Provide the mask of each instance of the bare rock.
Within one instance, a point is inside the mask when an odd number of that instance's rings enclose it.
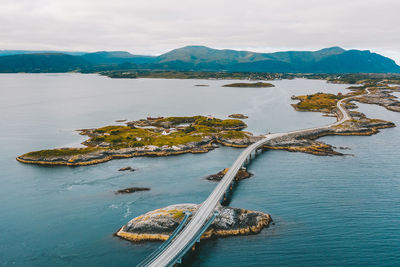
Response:
[[[143,187],[129,187],[131,188],[122,189],[115,192],[115,194],[125,194],[137,192],[142,191],[149,191],[150,189],[151,188]]]
[[[120,228],[116,235],[124,239],[134,241],[157,240],[163,241],[168,239],[169,235],[173,232],[183,219],[187,211],[191,211],[193,217],[199,206],[195,204],[177,204],[152,211],[140,216],[136,217]],[[263,228],[268,226],[272,219],[268,214],[260,212],[228,207],[218,206],[216,210],[218,214],[214,221],[205,233],[200,237],[203,239],[214,237],[222,236],[243,235],[259,233]]]
[[[212,181],[220,181],[227,172],[228,172],[229,168],[225,168],[225,169],[221,171],[216,174],[210,175],[206,177],[207,180]],[[235,180],[241,180],[249,178],[254,175],[253,174],[249,172],[248,173],[246,169],[243,168],[239,170],[235,178]]]
[[[117,171],[131,171],[131,172],[135,171],[135,169],[129,166],[123,168],[121,168]]]

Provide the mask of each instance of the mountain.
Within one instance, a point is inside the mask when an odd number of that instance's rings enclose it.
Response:
[[[209,63],[222,65],[235,63],[242,62],[248,62],[262,60],[268,58],[268,54],[264,54],[245,51],[240,51],[225,49],[221,50],[209,48],[204,46],[188,46],[173,50],[160,56],[158,62],[161,63],[176,61],[189,62],[195,65],[200,64]]]
[[[369,51],[348,50],[338,47],[327,48],[316,51],[290,51],[270,53],[259,53],[248,51],[241,51],[225,49],[214,49],[203,46],[188,46],[176,49],[159,56],[134,55],[123,51],[103,51],[91,53],[68,54],[64,53],[35,53],[35,51],[19,51],[19,53],[6,56],[1,56],[13,52],[0,51],[0,72],[54,72],[75,71],[94,72],[104,70],[163,70],[186,71],[217,71],[240,72],[269,72],[292,73],[400,73],[400,67],[391,59]]]
[[[396,73],[400,72],[400,67],[392,60],[375,53],[369,51],[349,50],[345,50],[339,47],[333,47],[315,51],[291,51],[271,53],[257,53],[246,51],[224,50],[213,49],[201,46],[188,46],[182,48],[176,49],[160,56],[158,63],[162,63],[165,69],[186,70],[230,71],[243,72],[293,72],[316,73],[355,73],[362,72],[381,73],[392,72]]]
[[[0,72],[6,73],[23,72],[35,73],[36,72],[70,72],[89,65],[90,64],[79,56],[75,56],[58,53],[44,53],[42,54],[23,54],[4,56],[0,56]]]
[[[312,66],[313,71],[318,72],[323,72],[330,73],[334,72],[345,73],[396,73],[400,72],[400,67],[391,59],[369,51],[350,50],[336,55],[332,55],[328,57],[324,58],[317,62]]]
[[[70,55],[78,56],[88,53],[86,52],[67,51],[55,51],[47,50],[49,51],[41,50],[0,50],[0,56],[14,55],[25,54],[36,54],[55,53],[60,53]]]
[[[134,55],[124,51],[99,51],[101,52],[87,53],[81,57],[92,64],[97,65],[97,64],[102,65],[116,64],[129,63],[140,64],[153,62],[156,57],[154,56],[150,56]]]

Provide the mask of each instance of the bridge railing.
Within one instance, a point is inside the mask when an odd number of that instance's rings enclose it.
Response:
[[[211,217],[207,222],[193,238],[192,238],[190,242],[188,242],[184,249],[180,251],[181,252],[177,254],[170,263],[169,266],[173,266],[176,263],[181,263],[181,259],[194,244],[199,241],[204,232],[206,231],[213,222],[218,214],[219,213],[215,211]]]
[[[166,241],[165,241],[154,251],[149,255],[141,262],[136,266],[140,267],[148,266],[148,264],[156,258],[172,241],[181,230],[184,226],[189,218],[192,214],[191,212],[187,211],[186,213],[185,211],[185,216],[178,226],[169,237]]]

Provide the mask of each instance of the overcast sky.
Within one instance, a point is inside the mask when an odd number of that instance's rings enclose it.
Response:
[[[326,47],[339,46],[346,48],[367,49],[390,57],[400,63],[400,0],[240,0],[223,1],[217,0],[87,0],[0,0],[0,49],[51,50],[86,51],[113,50],[122,50],[137,54],[160,54],[175,48],[187,45],[204,45],[216,48],[228,48],[267,52],[282,50],[315,50]]]

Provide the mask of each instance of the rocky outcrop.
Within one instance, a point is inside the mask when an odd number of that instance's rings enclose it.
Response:
[[[188,211],[192,212],[192,217],[200,206],[195,204],[177,204],[149,212],[133,219],[117,231],[116,235],[124,239],[132,241],[139,241],[158,240],[163,241],[167,239],[180,223],[184,217],[184,212]],[[272,221],[270,215],[260,212],[228,207],[219,206],[216,210],[218,214],[214,221],[201,238],[205,239],[213,237],[228,236],[254,234],[258,233]]]
[[[248,135],[241,138],[226,138],[219,136],[216,137],[216,141],[220,144],[227,146],[240,148],[244,148],[262,139],[264,137],[262,136],[254,136]]]
[[[254,175],[253,174],[249,172],[244,168],[241,168],[237,173],[235,177],[236,182],[237,181],[249,178]],[[212,181],[220,181],[227,172],[228,172],[229,168],[225,168],[225,169],[215,174],[210,175],[206,177],[207,180]]]
[[[248,116],[241,114],[231,114],[227,117],[239,119],[247,119],[248,117]]]
[[[129,166],[121,168],[117,171],[129,171],[134,172],[135,170],[135,169]]]
[[[127,188],[116,191],[115,194],[126,194],[142,191],[149,191],[150,189],[151,188],[143,187],[129,187],[131,188]]]

